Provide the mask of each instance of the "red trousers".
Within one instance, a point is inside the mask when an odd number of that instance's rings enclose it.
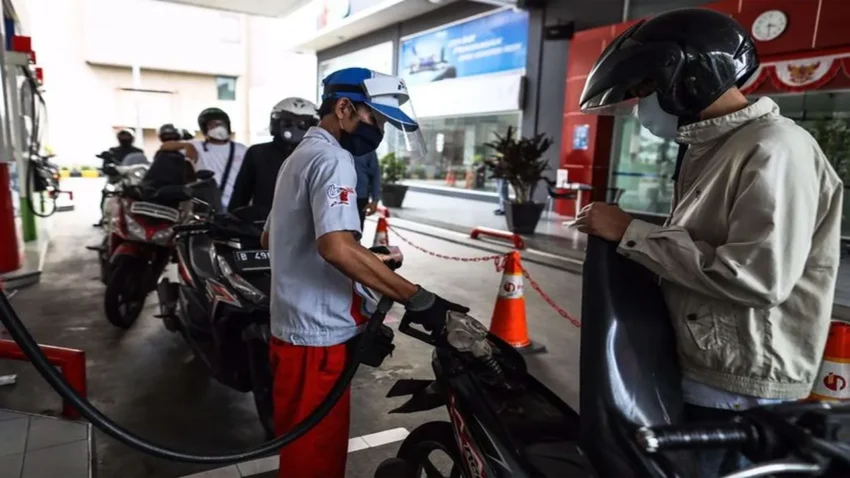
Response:
[[[271,368],[274,374],[273,392],[275,431],[279,435],[289,431],[312,413],[325,398],[344,370],[348,356],[345,344],[327,347],[297,346],[272,338],[270,349]],[[350,390],[349,388],[328,415],[309,432],[280,450],[279,478],[344,478],[348,448],[350,413]]]

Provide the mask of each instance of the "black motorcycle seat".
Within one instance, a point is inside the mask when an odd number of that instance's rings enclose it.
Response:
[[[675,337],[666,305],[655,275],[642,266],[618,253],[615,244],[590,236],[586,252],[583,285],[580,375],[581,444],[584,451],[600,476],[635,476],[634,464],[646,459],[630,446],[637,427],[683,423],[683,400]],[[666,454],[676,473],[686,476],[697,476],[689,469],[696,461],[691,453]]]

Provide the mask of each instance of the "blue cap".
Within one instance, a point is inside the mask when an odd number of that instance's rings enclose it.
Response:
[[[379,74],[371,70],[363,68],[347,68],[332,73],[323,80],[323,88],[322,101],[333,98],[347,98],[354,102],[365,103],[375,112],[379,113],[398,129],[404,131],[413,131],[418,129],[418,123],[398,107],[408,101],[407,89],[403,81],[395,77]],[[370,92],[367,86],[368,81],[379,77],[396,81],[398,86],[390,92]]]

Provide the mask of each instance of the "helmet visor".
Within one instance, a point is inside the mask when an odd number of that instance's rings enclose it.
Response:
[[[632,114],[639,98],[650,94],[658,89],[666,91],[670,89],[684,62],[684,54],[679,46],[671,42],[640,43],[630,37],[640,23],[625,32],[613,41],[600,56],[588,76],[580,100],[581,111],[586,114],[625,116]]]
[[[385,75],[378,75],[363,82],[368,98],[366,102],[380,123],[392,126],[391,130],[384,127],[387,144],[397,153],[415,159],[423,158],[427,151],[424,139],[411,101],[406,86],[403,81],[396,77]]]

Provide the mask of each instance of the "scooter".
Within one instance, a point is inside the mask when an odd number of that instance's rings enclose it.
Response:
[[[109,194],[116,196],[107,233],[107,244],[102,253],[101,270],[107,281],[104,297],[104,313],[111,324],[126,330],[135,322],[142,310],[148,293],[156,288],[157,281],[170,260],[173,247],[174,226],[182,221],[181,202],[191,200],[191,195],[184,186],[167,186],[157,189],[148,188],[143,184]]]
[[[272,394],[272,380],[268,357],[270,333],[269,320],[270,265],[268,251],[261,248],[260,238],[267,211],[260,211],[252,206],[219,215],[220,205],[197,198],[202,196],[215,198],[218,191],[214,180],[208,177],[194,186],[195,202],[207,213],[186,224],[175,226],[179,283],[163,278],[157,286],[161,319],[168,330],[181,333],[193,352],[208,368],[213,376],[224,385],[242,392],[252,392],[261,423],[268,436],[274,437]]]
[[[617,254],[614,245],[591,237],[587,249],[587,260],[596,266],[584,271],[581,356],[581,416],[528,373],[523,357],[472,318],[451,312],[445,326],[429,333],[415,328],[403,318],[398,331],[435,346],[432,362],[435,380],[401,380],[392,387],[387,396],[411,396],[407,402],[390,413],[411,413],[447,406],[450,421],[427,422],[412,431],[401,445],[396,457],[382,462],[375,474],[375,478],[434,477],[554,477],[629,476],[678,477],[700,476],[695,452],[712,448],[742,449],[755,465],[734,475],[739,478],[790,474],[812,476],[850,476],[850,449],[847,438],[850,428],[850,404],[796,403],[745,411],[732,423],[683,424],[679,369],[666,308],[655,281],[646,270]],[[440,450],[452,462],[443,475],[431,454]]]
[[[94,226],[108,226],[109,222],[108,216],[112,209],[109,198],[113,198],[122,190],[127,187],[139,185],[142,181],[150,165],[143,153],[134,153],[127,156],[120,164],[116,163],[114,154],[110,151],[105,151],[95,156],[103,161],[100,169],[106,178],[106,182],[102,190],[101,211],[101,220]]]
[[[101,212],[101,220],[95,225],[103,227],[106,232],[114,225],[114,215],[118,208],[115,204],[124,189],[140,185],[148,169],[147,165],[120,166],[110,163],[104,163],[102,170],[108,179],[102,191]],[[100,279],[103,284],[107,284],[110,257],[109,252],[109,234],[103,236],[101,244],[96,246],[86,246],[87,250],[97,251],[100,267]]]

